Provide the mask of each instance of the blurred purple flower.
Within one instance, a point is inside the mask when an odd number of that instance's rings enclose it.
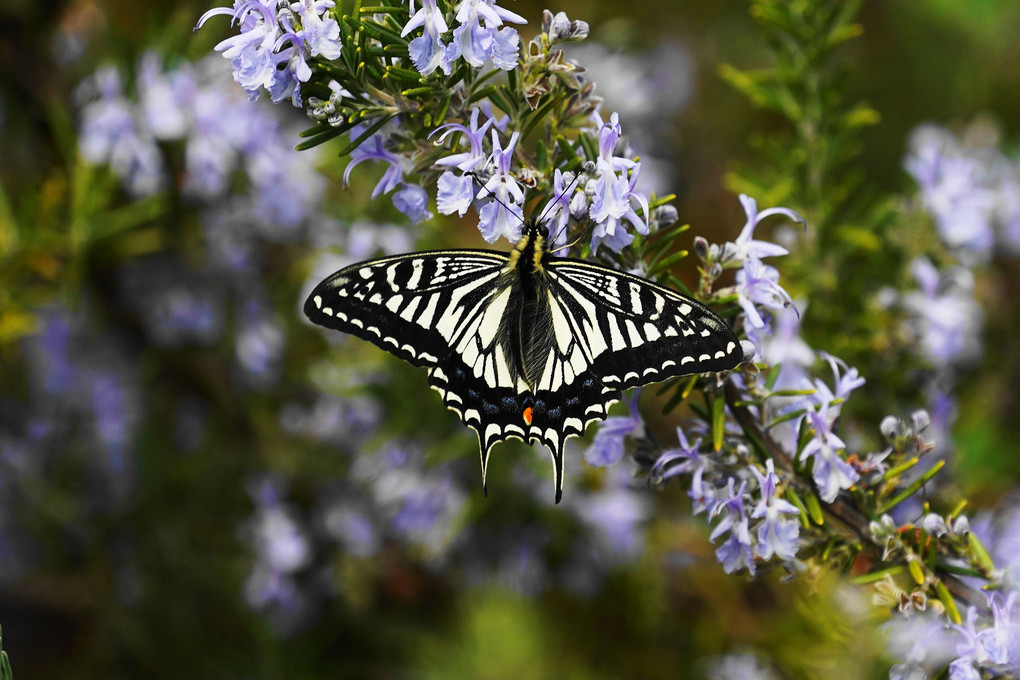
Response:
[[[814,459],[813,470],[813,477],[818,488],[820,497],[827,503],[833,502],[840,490],[850,488],[860,476],[842,457],[838,451],[845,449],[845,443],[831,430],[828,415],[829,403],[823,403],[815,410],[811,410],[805,415],[812,429],[812,436],[804,447],[799,456],[801,460]]]
[[[607,473],[605,486],[597,492],[584,495],[576,502],[577,514],[593,533],[601,553],[610,565],[635,559],[640,555],[644,544],[642,530],[651,513],[650,502],[646,495],[634,487],[630,472],[622,465]]]
[[[131,105],[123,95],[120,72],[115,68],[109,67],[100,70],[79,89],[79,96],[86,96],[94,90],[100,97],[82,107],[79,140],[79,147],[83,157],[91,163],[107,163],[124,182],[128,192],[137,197],[150,195],[161,189],[165,182],[163,159],[152,135],[138,126]]]
[[[792,304],[792,300],[787,292],[778,284],[779,274],[777,269],[764,263],[756,257],[748,256],[744,261],[743,267],[736,275],[738,294],[738,301],[745,313],[745,319],[753,327],[758,329],[766,327],[766,323],[755,305],[774,310],[782,310]]]
[[[773,554],[784,560],[793,560],[798,550],[799,522],[784,515],[798,515],[799,511],[794,505],[778,497],[777,490],[779,479],[774,470],[774,462],[769,458],[766,462],[766,471],[764,475],[754,465],[750,469],[758,481],[761,497],[751,514],[751,518],[763,520],[756,526],[758,542],[755,546],[756,555],[768,561]]]
[[[285,335],[279,324],[261,302],[253,298],[241,305],[235,329],[235,350],[238,363],[252,382],[259,386],[266,386],[275,381],[278,375],[285,345]]]
[[[912,324],[921,341],[926,355],[934,363],[939,366],[953,363],[964,363],[975,360],[981,353],[980,332],[982,313],[973,296],[974,278],[968,270],[958,267],[940,273],[926,257],[918,257],[911,263],[911,271],[920,286],[920,291],[908,293],[903,298],[904,307],[914,315]]]
[[[40,329],[30,340],[33,349],[32,356],[32,365],[39,384],[47,394],[64,393],[72,388],[77,372],[71,360],[72,344],[74,339],[71,321],[64,310],[52,309],[40,314]]]
[[[693,443],[689,443],[683,429],[678,426],[676,430],[680,447],[663,451],[651,469],[650,476],[657,484],[669,478],[681,474],[691,474],[696,470],[705,466],[706,462],[700,452],[702,437],[696,438]]]
[[[745,499],[746,482],[741,482],[739,488],[735,488],[735,478],[728,478],[727,495],[719,498],[709,512],[710,519],[725,513],[710,534],[710,540],[713,542],[728,531],[729,536],[716,551],[717,558],[726,573],[732,573],[744,567],[753,575],[755,571],[753,548],[748,519],[744,503]]]
[[[624,441],[627,436],[632,436],[643,431],[643,422],[637,404],[641,389],[635,389],[628,400],[629,416],[611,416],[600,424],[591,444],[584,452],[584,458],[591,466],[600,467],[614,465],[622,458],[624,450]]]
[[[433,214],[427,209],[428,201],[428,195],[423,187],[413,184],[405,184],[399,191],[395,192],[392,199],[394,206],[416,224],[431,218]]]
[[[101,445],[105,448],[110,472],[116,475],[124,472],[127,463],[126,459],[135,431],[135,414],[131,404],[136,402],[136,395],[129,395],[120,377],[112,373],[99,373],[91,379],[91,398],[96,434]]]

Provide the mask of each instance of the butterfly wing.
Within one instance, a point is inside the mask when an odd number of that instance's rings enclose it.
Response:
[[[744,359],[738,338],[719,316],[702,304],[654,282],[601,265],[579,260],[546,258],[545,263],[548,306],[547,324],[551,327],[551,338],[542,361],[544,366],[534,392],[535,416],[526,438],[542,441],[552,452],[558,501],[562,489],[563,446],[569,437],[582,436],[589,423],[607,418],[609,407],[621,398],[621,390],[681,375],[729,370]]]
[[[308,297],[303,310],[313,323],[358,336],[417,366],[427,366],[429,383],[442,397],[444,403],[478,434],[484,487],[489,452],[494,444],[512,437],[524,438],[526,434],[521,418],[529,388],[514,368],[513,358],[505,355],[501,332],[508,305],[512,307],[512,275],[504,271],[509,258],[501,252],[477,250],[458,250],[415,253],[368,261],[346,267],[321,282]]]
[[[433,367],[440,365],[450,352],[452,343],[464,334],[472,310],[486,305],[496,290],[507,256],[499,252],[476,250],[412,253],[362,262],[341,269],[318,284],[305,302],[304,312],[311,321],[324,327],[348,333],[369,341],[413,365]]]
[[[740,342],[732,329],[713,311],[701,303],[657,283],[598,264],[579,260],[565,259],[547,261],[547,268],[557,347],[569,347],[571,335],[577,343],[577,351],[571,354],[573,372],[589,371],[601,381],[607,390],[631,388],[681,375],[730,370],[744,360]],[[564,362],[554,364],[553,383],[556,368],[565,369]]]

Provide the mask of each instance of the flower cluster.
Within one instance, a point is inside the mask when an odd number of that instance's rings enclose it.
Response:
[[[901,661],[891,669],[890,679],[922,677],[948,664],[948,677],[952,680],[979,680],[984,677],[1013,677],[1020,672],[1020,608],[1017,604],[1018,593],[1014,591],[1005,596],[995,592],[988,596],[988,609],[991,614],[981,615],[976,606],[968,606],[964,621],[959,624],[951,623],[939,612],[926,612],[922,602],[918,600],[915,608],[901,608],[902,613],[888,624],[890,652]],[[887,582],[884,590],[890,592],[899,599],[896,587]]]
[[[513,242],[519,239],[524,222],[525,186],[534,184],[533,172],[515,162],[520,132],[508,130],[508,117],[500,117],[481,107],[471,109],[469,123],[446,123],[432,133],[438,154],[432,165],[442,171],[437,180],[436,204],[440,213],[464,215],[473,205],[479,216],[478,228],[484,239],[491,243],[503,237]],[[602,244],[617,253],[634,241],[634,233],[649,234],[650,201],[636,187],[642,165],[629,157],[618,155],[623,132],[616,113],[604,122],[597,111],[591,115],[592,133],[598,140],[598,156],[579,173],[554,170],[550,189],[554,194],[542,213],[542,219],[549,225],[552,239],[559,246],[566,242],[569,222],[587,219],[594,225],[589,245],[594,254]],[[413,164],[409,156],[389,150],[395,135],[384,130],[371,136],[353,151],[343,179],[347,183],[353,167],[365,160],[381,160],[388,166],[372,193],[373,198],[395,190],[393,204],[415,222],[430,218],[425,189],[405,180],[405,169]],[[351,132],[352,138],[362,135],[363,126],[355,126]]]
[[[199,203],[211,203],[226,196],[237,173],[243,173],[249,186],[251,218],[283,234],[303,222],[320,201],[325,182],[292,147],[278,119],[262,108],[249,105],[235,89],[224,86],[217,63],[208,59],[195,65],[185,63],[166,70],[159,55],[151,51],[142,56],[137,71],[135,99],[125,94],[121,72],[110,66],[99,71],[78,89],[82,102],[79,144],[83,156],[91,163],[108,164],[121,179],[131,196],[142,197],[170,188],[171,166],[161,145],[184,144],[184,168],[180,178],[173,178],[186,198]]]
[[[1007,253],[1020,253],[1020,167],[996,148],[995,134],[977,124],[959,138],[945,128],[934,125],[923,125],[913,132],[904,166],[919,184],[922,204],[932,214],[939,237],[967,265],[987,261],[996,245]]]
[[[288,0],[240,0],[231,8],[214,8],[201,15],[195,30],[202,27],[209,18],[219,15],[231,16],[231,21],[239,27],[240,33],[218,43],[214,49],[231,61],[234,80],[242,86],[251,100],[256,100],[263,89],[269,93],[274,103],[289,98],[296,107],[302,106],[301,85],[309,80],[313,72],[307,61],[314,57],[331,60],[341,55],[340,26],[329,10],[336,4],[331,0],[301,0],[293,3]]]
[[[456,60],[463,58],[472,68],[480,68],[488,61],[498,68],[508,70],[516,68],[519,48],[519,36],[513,28],[503,26],[504,22],[522,24],[527,22],[524,18],[496,4],[494,0],[462,0],[454,7],[456,26],[447,42],[443,42],[449,31],[444,14],[437,5],[437,0],[422,0],[421,8],[414,12],[414,0],[409,0],[413,14],[400,33],[404,37],[421,29],[422,33],[407,44],[411,61],[421,74],[429,75],[439,68],[449,76]]]

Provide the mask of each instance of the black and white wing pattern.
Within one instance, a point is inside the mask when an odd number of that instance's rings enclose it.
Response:
[[[416,366],[434,367],[444,362],[453,345],[489,306],[508,258],[504,253],[480,250],[462,250],[413,253],[362,262],[337,271],[315,287],[304,305],[304,313],[313,322],[324,327],[348,333],[369,341]]]
[[[462,421],[479,435],[484,487],[489,452],[494,444],[509,438],[527,438],[522,415],[529,405],[529,386],[517,370],[512,348],[505,343],[504,316],[513,313],[514,274],[506,253],[481,250],[462,250],[413,253],[359,263],[338,271],[316,286],[304,305],[304,312],[313,323],[358,336],[417,366],[427,366],[429,384],[442,395],[444,404],[458,414]]]
[[[558,356],[550,356],[552,385],[559,376],[556,370],[563,369],[563,378],[583,367],[598,377],[607,390],[619,390],[665,380],[675,376],[728,370],[741,363],[743,356],[738,337],[715,312],[699,302],[649,280],[588,261],[550,258],[545,264],[548,273],[549,301],[552,308]]]
[[[609,407],[620,399],[622,390],[682,375],[729,370],[744,359],[738,338],[723,320],[705,306],[655,282],[582,260],[548,258],[545,262],[548,315],[546,323],[551,327],[551,339],[538,361],[543,367],[533,389],[534,412],[525,439],[542,441],[552,451],[558,501],[562,491],[564,442],[568,438],[582,435],[590,423],[607,418]]]
[[[557,503],[562,496],[564,444],[569,437],[582,436],[589,423],[604,419],[624,389],[687,374],[723,371],[735,367],[743,358],[738,339],[724,321],[704,305],[651,281],[583,260],[554,258],[544,250],[539,226],[529,225],[524,238],[509,255],[485,250],[432,251],[366,261],[338,271],[314,288],[303,309],[313,323],[361,337],[413,364],[427,367],[429,384],[479,437],[483,487],[492,446],[509,438],[543,442],[550,450],[554,466]]]

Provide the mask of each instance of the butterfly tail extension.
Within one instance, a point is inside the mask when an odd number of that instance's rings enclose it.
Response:
[[[551,456],[554,468],[555,492],[555,503],[559,504],[562,498],[564,477],[564,461],[563,442],[559,441],[556,446],[550,448]]]

